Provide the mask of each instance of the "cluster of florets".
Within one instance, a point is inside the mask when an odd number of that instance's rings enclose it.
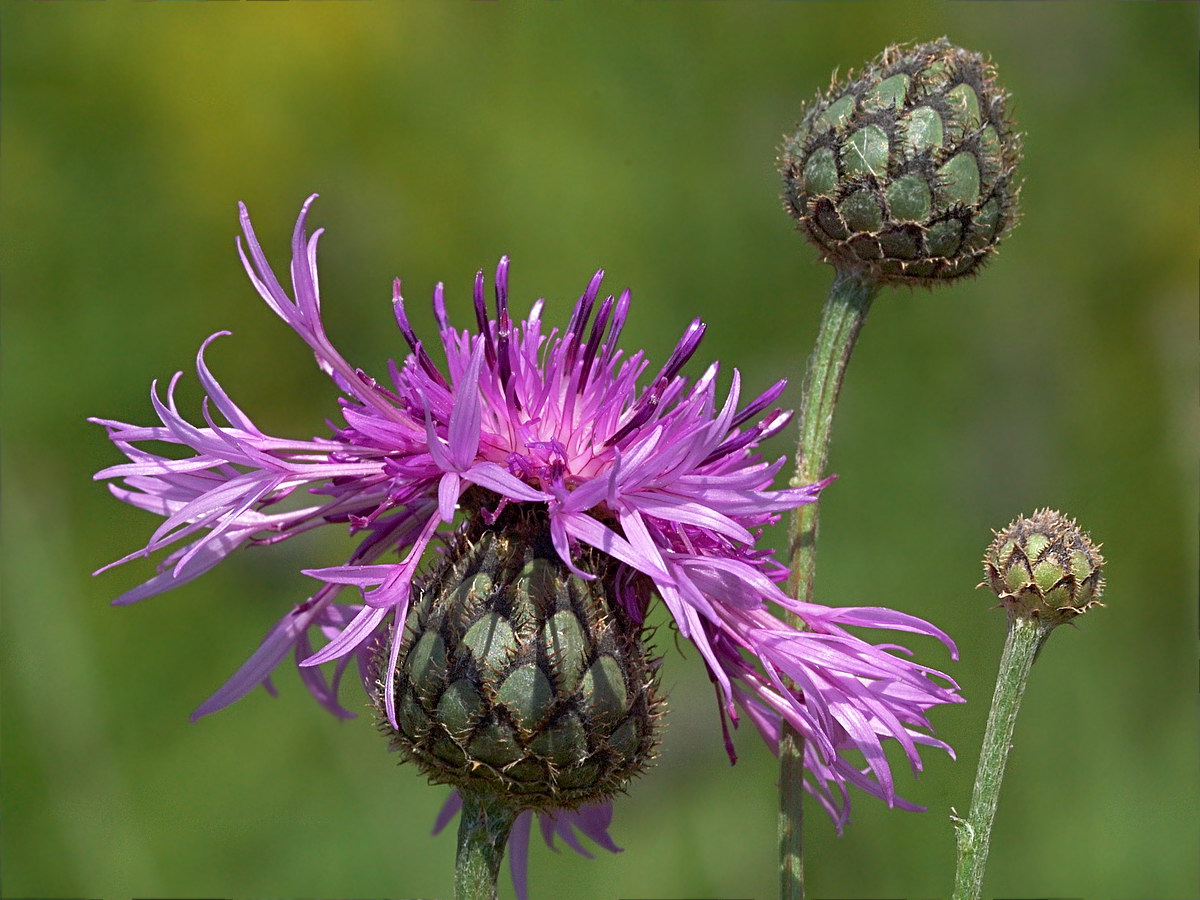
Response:
[[[148,427],[97,419],[129,461],[98,472],[119,499],[165,517],[147,545],[118,563],[166,549],[158,574],[114,601],[128,604],[194,580],[238,549],[271,545],[325,524],[349,529],[361,542],[344,564],[304,570],[323,585],[274,624],[250,658],[194,715],[213,713],[261,685],[290,653],[312,695],[338,716],[351,716],[337,697],[341,675],[353,661],[389,732],[428,768],[458,786],[476,763],[492,767],[498,784],[523,784],[529,805],[546,811],[551,835],[576,825],[595,837],[608,794],[641,765],[652,742],[653,680],[639,633],[652,598],[664,602],[680,634],[695,645],[715,685],[727,750],[735,758],[726,725],[745,715],[775,749],[785,722],[805,738],[806,783],[840,824],[848,819],[849,784],[911,809],[896,793],[883,742],[895,739],[916,771],[921,765],[918,743],[950,749],[929,735],[928,709],[962,701],[951,678],[907,659],[894,644],[871,645],[847,629],[858,626],[921,633],[954,645],[942,631],[919,619],[884,608],[834,608],[796,601],[780,588],[788,573],[759,539],[782,514],[816,499],[826,482],[781,490],[772,485],[785,459],[763,460],[755,448],[786,425],[791,414],[774,407],[784,381],[744,404],[737,370],[722,400],[715,363],[693,381],[681,374],[706,329],[693,321],[665,365],[647,380],[645,355],[617,349],[631,301],[628,293],[600,298],[601,271],[591,279],[563,331],[544,328],[540,299],[523,320],[513,320],[508,303],[508,259],[498,266],[490,314],[480,271],[474,289],[475,332],[452,328],[439,284],[433,302],[445,368],[439,368],[409,322],[397,280],[394,316],[410,353],[380,382],[347,362],[329,341],[321,317],[316,260],[319,232],[306,233],[309,198],[294,228],[289,296],[265,258],[243,207],[241,260],[264,302],[307,343],[340,393],[342,421],[327,438],[293,439],[268,436],[237,406],[207,368],[202,345],[195,367],[206,395],[200,424],[185,419],[174,399],[175,376],[163,400],[156,384],[150,395],[159,423]],[[807,629],[789,628],[776,614],[781,609],[800,617]],[[536,589],[518,587],[536,573],[550,576]],[[347,587],[357,589],[357,599],[338,602]]]

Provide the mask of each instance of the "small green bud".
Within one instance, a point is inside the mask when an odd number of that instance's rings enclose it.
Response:
[[[382,732],[430,778],[521,809],[569,808],[601,799],[620,790],[651,761],[662,702],[656,696],[655,664],[642,638],[642,628],[613,600],[615,565],[608,557],[581,551],[580,568],[598,576],[590,582],[570,573],[554,551],[545,517],[511,508],[489,527],[477,518],[414,591],[392,685],[382,683],[389,663],[386,643],[372,662],[379,683],[375,698]],[[394,691],[398,730],[392,728],[384,713],[385,691]]]
[[[980,55],[958,48],[943,38],[928,44],[889,47],[861,73],[836,82],[806,108],[794,133],[785,136],[779,163],[784,182],[783,205],[809,239],[837,266],[884,283],[932,284],[977,272],[1016,222],[1018,189],[1012,175],[1020,156],[1020,142],[1005,111],[1007,94],[996,85],[994,67]]]
[[[1027,518],[1022,516],[996,535],[983,560],[985,581],[1011,615],[1035,618],[1052,627],[1072,619],[1098,604],[1104,588],[1102,573],[1104,562],[1097,548],[1075,523],[1058,512],[1044,509]]]

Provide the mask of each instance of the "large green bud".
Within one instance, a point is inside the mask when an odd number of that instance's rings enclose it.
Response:
[[[1019,138],[1005,112],[1007,94],[996,85],[994,67],[980,55],[958,48],[943,38],[928,44],[889,47],[859,74],[837,81],[806,108],[795,132],[785,137],[779,161],[784,183],[783,205],[825,257],[839,267],[883,283],[931,284],[976,272],[1016,222],[1018,188],[1012,176],[1020,155]]]
[[[569,808],[598,800],[622,789],[651,759],[660,701],[656,697],[655,668],[642,639],[642,628],[613,600],[617,563],[599,553],[582,552],[578,567],[598,577],[589,582],[570,573],[554,551],[545,514],[512,507],[489,527],[479,521],[456,538],[442,560],[416,590],[407,618],[393,685],[380,684],[376,702],[382,713],[384,690],[394,690],[398,732],[381,716],[381,727],[395,746],[433,781],[494,798],[518,808]],[[387,670],[387,647],[376,656],[375,669],[381,678]]]
[[[1055,511],[1043,509],[1028,517],[1022,516],[998,533],[983,558],[985,581],[1011,615],[1038,619],[1045,625],[1054,626],[1073,619],[1098,603],[1104,588],[1102,573],[1104,562],[1097,548],[1072,520]]]

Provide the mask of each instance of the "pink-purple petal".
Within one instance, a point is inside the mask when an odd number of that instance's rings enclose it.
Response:
[[[270,629],[256,650],[228,680],[225,684],[199,706],[190,716],[191,722],[217,711],[239,699],[264,682],[282,659],[292,650],[300,635],[304,634],[320,610],[318,604],[306,609],[296,607]]]
[[[533,815],[532,811],[527,810],[518,815],[512,827],[507,847],[511,877],[518,900],[527,900],[528,876],[528,861],[529,841]]]

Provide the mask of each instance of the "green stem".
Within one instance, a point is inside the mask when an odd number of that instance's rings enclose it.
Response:
[[[800,435],[791,485],[798,488],[820,480],[825,470],[834,412],[846,368],[857,337],[879,288],[875,283],[838,270],[824,308],[816,343],[810,360],[800,409]],[[780,786],[779,845],[782,900],[804,900],[803,820],[803,738],[785,723],[780,745]],[[798,508],[793,514],[790,531],[790,595],[806,602],[812,602],[818,522],[818,503],[812,503]],[[785,619],[795,628],[804,627],[798,617],[788,614]]]
[[[1034,660],[1052,628],[1034,617],[1011,616],[981,751],[970,811],[966,820],[956,819],[958,860],[953,900],[980,900],[992,829],[1007,759],[1011,747],[1016,719]]]
[[[461,790],[462,803],[456,863],[455,900],[495,900],[497,879],[509,832],[517,814],[516,810],[489,797]]]

